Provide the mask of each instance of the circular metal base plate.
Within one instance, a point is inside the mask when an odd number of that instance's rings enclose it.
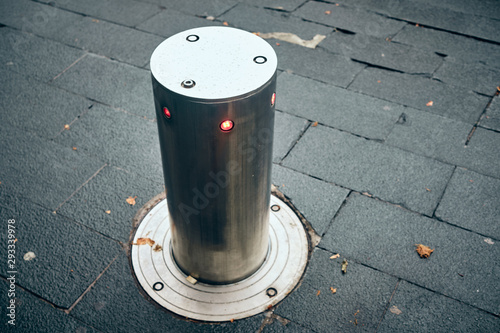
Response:
[[[251,276],[237,283],[222,285],[205,284],[191,280],[178,268],[172,256],[170,242],[171,236],[166,199],[162,200],[147,213],[140,223],[133,240],[133,244],[137,244],[139,238],[148,238],[154,241],[155,245],[132,245],[131,254],[132,267],[139,283],[147,294],[161,306],[181,316],[197,320],[217,322],[244,318],[263,312],[283,299],[291,292],[300,279],[306,266],[308,254],[308,243],[306,233],[299,219],[289,207],[278,198],[271,196],[270,231],[270,245],[268,255],[260,269]]]

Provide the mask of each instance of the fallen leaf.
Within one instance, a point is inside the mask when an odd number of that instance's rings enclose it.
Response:
[[[336,259],[340,257],[340,254],[337,253],[337,254],[331,256],[330,259]]]
[[[215,20],[215,17],[213,16],[207,16],[206,19],[211,21]]]
[[[233,317],[230,321],[232,324],[234,321]]]
[[[389,309],[391,313],[398,315],[402,313],[402,311],[401,310],[396,307],[398,306],[393,306]]]
[[[191,276],[186,277],[186,280],[192,284],[193,284],[193,285],[197,283],[197,279],[196,279],[190,275]]]
[[[315,122],[310,126],[315,127],[318,125],[318,121]]]
[[[342,264],[341,269],[344,274],[346,273],[347,269],[348,262],[345,258],[342,262]]]
[[[428,101],[430,102],[426,103],[426,106],[432,106],[433,105],[433,101]]]
[[[223,24],[224,26],[228,26],[228,22],[224,21]]]
[[[270,33],[260,33],[259,36],[264,39],[270,39],[272,38],[298,45],[309,48],[314,49],[320,42],[326,38],[326,35],[317,34],[310,40],[305,40],[301,38],[295,34],[284,32],[274,32]]]
[[[489,238],[487,238],[483,240],[487,243],[487,244],[492,245],[494,244],[493,240]]]
[[[332,13],[330,12],[332,11],[328,10],[324,12],[326,15],[330,15]]]
[[[334,294],[337,292],[337,289],[332,287],[330,287],[330,289],[333,295]]]
[[[100,21],[97,19],[92,19],[92,22],[98,23]]]
[[[357,319],[355,319],[354,324],[355,325],[357,326],[358,324]]]
[[[35,253],[34,253],[30,251],[30,252],[25,253],[23,257],[23,258],[25,261],[29,261],[35,258],[36,258],[36,257]]]
[[[280,46],[280,43],[277,42],[276,45],[279,46]]]
[[[258,32],[253,32],[251,33],[257,36],[260,36],[260,33]]]
[[[316,296],[319,296],[321,292],[319,289],[316,294]]]
[[[110,214],[112,212],[110,210],[106,210],[105,212],[106,214]]]
[[[133,197],[129,196],[126,200],[126,202],[132,206],[134,206],[136,204],[136,200],[134,200],[138,197],[137,196]]]
[[[153,251],[158,252],[162,251],[162,246],[158,244],[153,248]]]
[[[419,27],[419,24],[417,22],[416,27]]]
[[[381,83],[381,80],[377,80],[377,83]]]
[[[354,315],[355,316],[361,311],[359,310],[358,309]]]
[[[272,304],[269,304],[266,309],[268,310],[272,309]]]
[[[418,254],[419,254],[421,258],[428,258],[434,250],[435,249],[431,249],[427,246],[420,244],[415,244],[415,246],[417,246],[416,250]]]
[[[67,130],[71,129],[70,128],[70,127],[67,123],[65,126],[64,124],[64,129]]]
[[[339,6],[339,4],[337,3],[334,5]]]
[[[425,188],[428,192],[432,192],[431,191],[429,188],[425,187]]]
[[[149,238],[138,238],[136,243],[132,244],[135,245],[147,245],[145,244],[152,246],[155,244],[155,241]]]
[[[77,147],[72,147],[72,149],[76,151],[77,149]]]
[[[500,93],[500,86],[497,86],[497,91],[499,91]]]
[[[362,194],[368,196],[368,197],[372,197],[372,195],[367,192],[362,192]]]

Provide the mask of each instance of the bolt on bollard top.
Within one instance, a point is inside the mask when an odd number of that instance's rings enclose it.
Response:
[[[171,249],[175,262],[184,273],[206,283],[227,284],[242,280],[256,272],[265,261],[269,245],[269,214],[277,59],[274,49],[261,38],[248,32],[228,27],[205,27],[185,31],[168,38],[155,49],[150,62],[163,168],[172,235]]]

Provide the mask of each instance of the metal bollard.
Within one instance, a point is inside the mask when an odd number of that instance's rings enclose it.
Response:
[[[152,80],[170,222],[172,252],[176,263],[183,272],[202,282],[213,284],[227,284],[242,280],[256,272],[266,259],[269,246],[269,214],[277,57],[272,47],[261,38],[245,31],[227,27],[207,27],[192,29],[172,36],[158,46],[151,57]]]

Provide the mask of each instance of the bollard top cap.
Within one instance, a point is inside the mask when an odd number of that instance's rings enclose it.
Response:
[[[276,72],[277,64],[277,56],[272,47],[263,39],[251,33],[238,29],[227,27],[203,27],[187,30],[177,34],[167,39],[156,48],[151,57],[150,66],[152,74],[159,83],[169,90],[187,97],[209,101],[232,98],[249,94],[258,89],[270,80]]]

